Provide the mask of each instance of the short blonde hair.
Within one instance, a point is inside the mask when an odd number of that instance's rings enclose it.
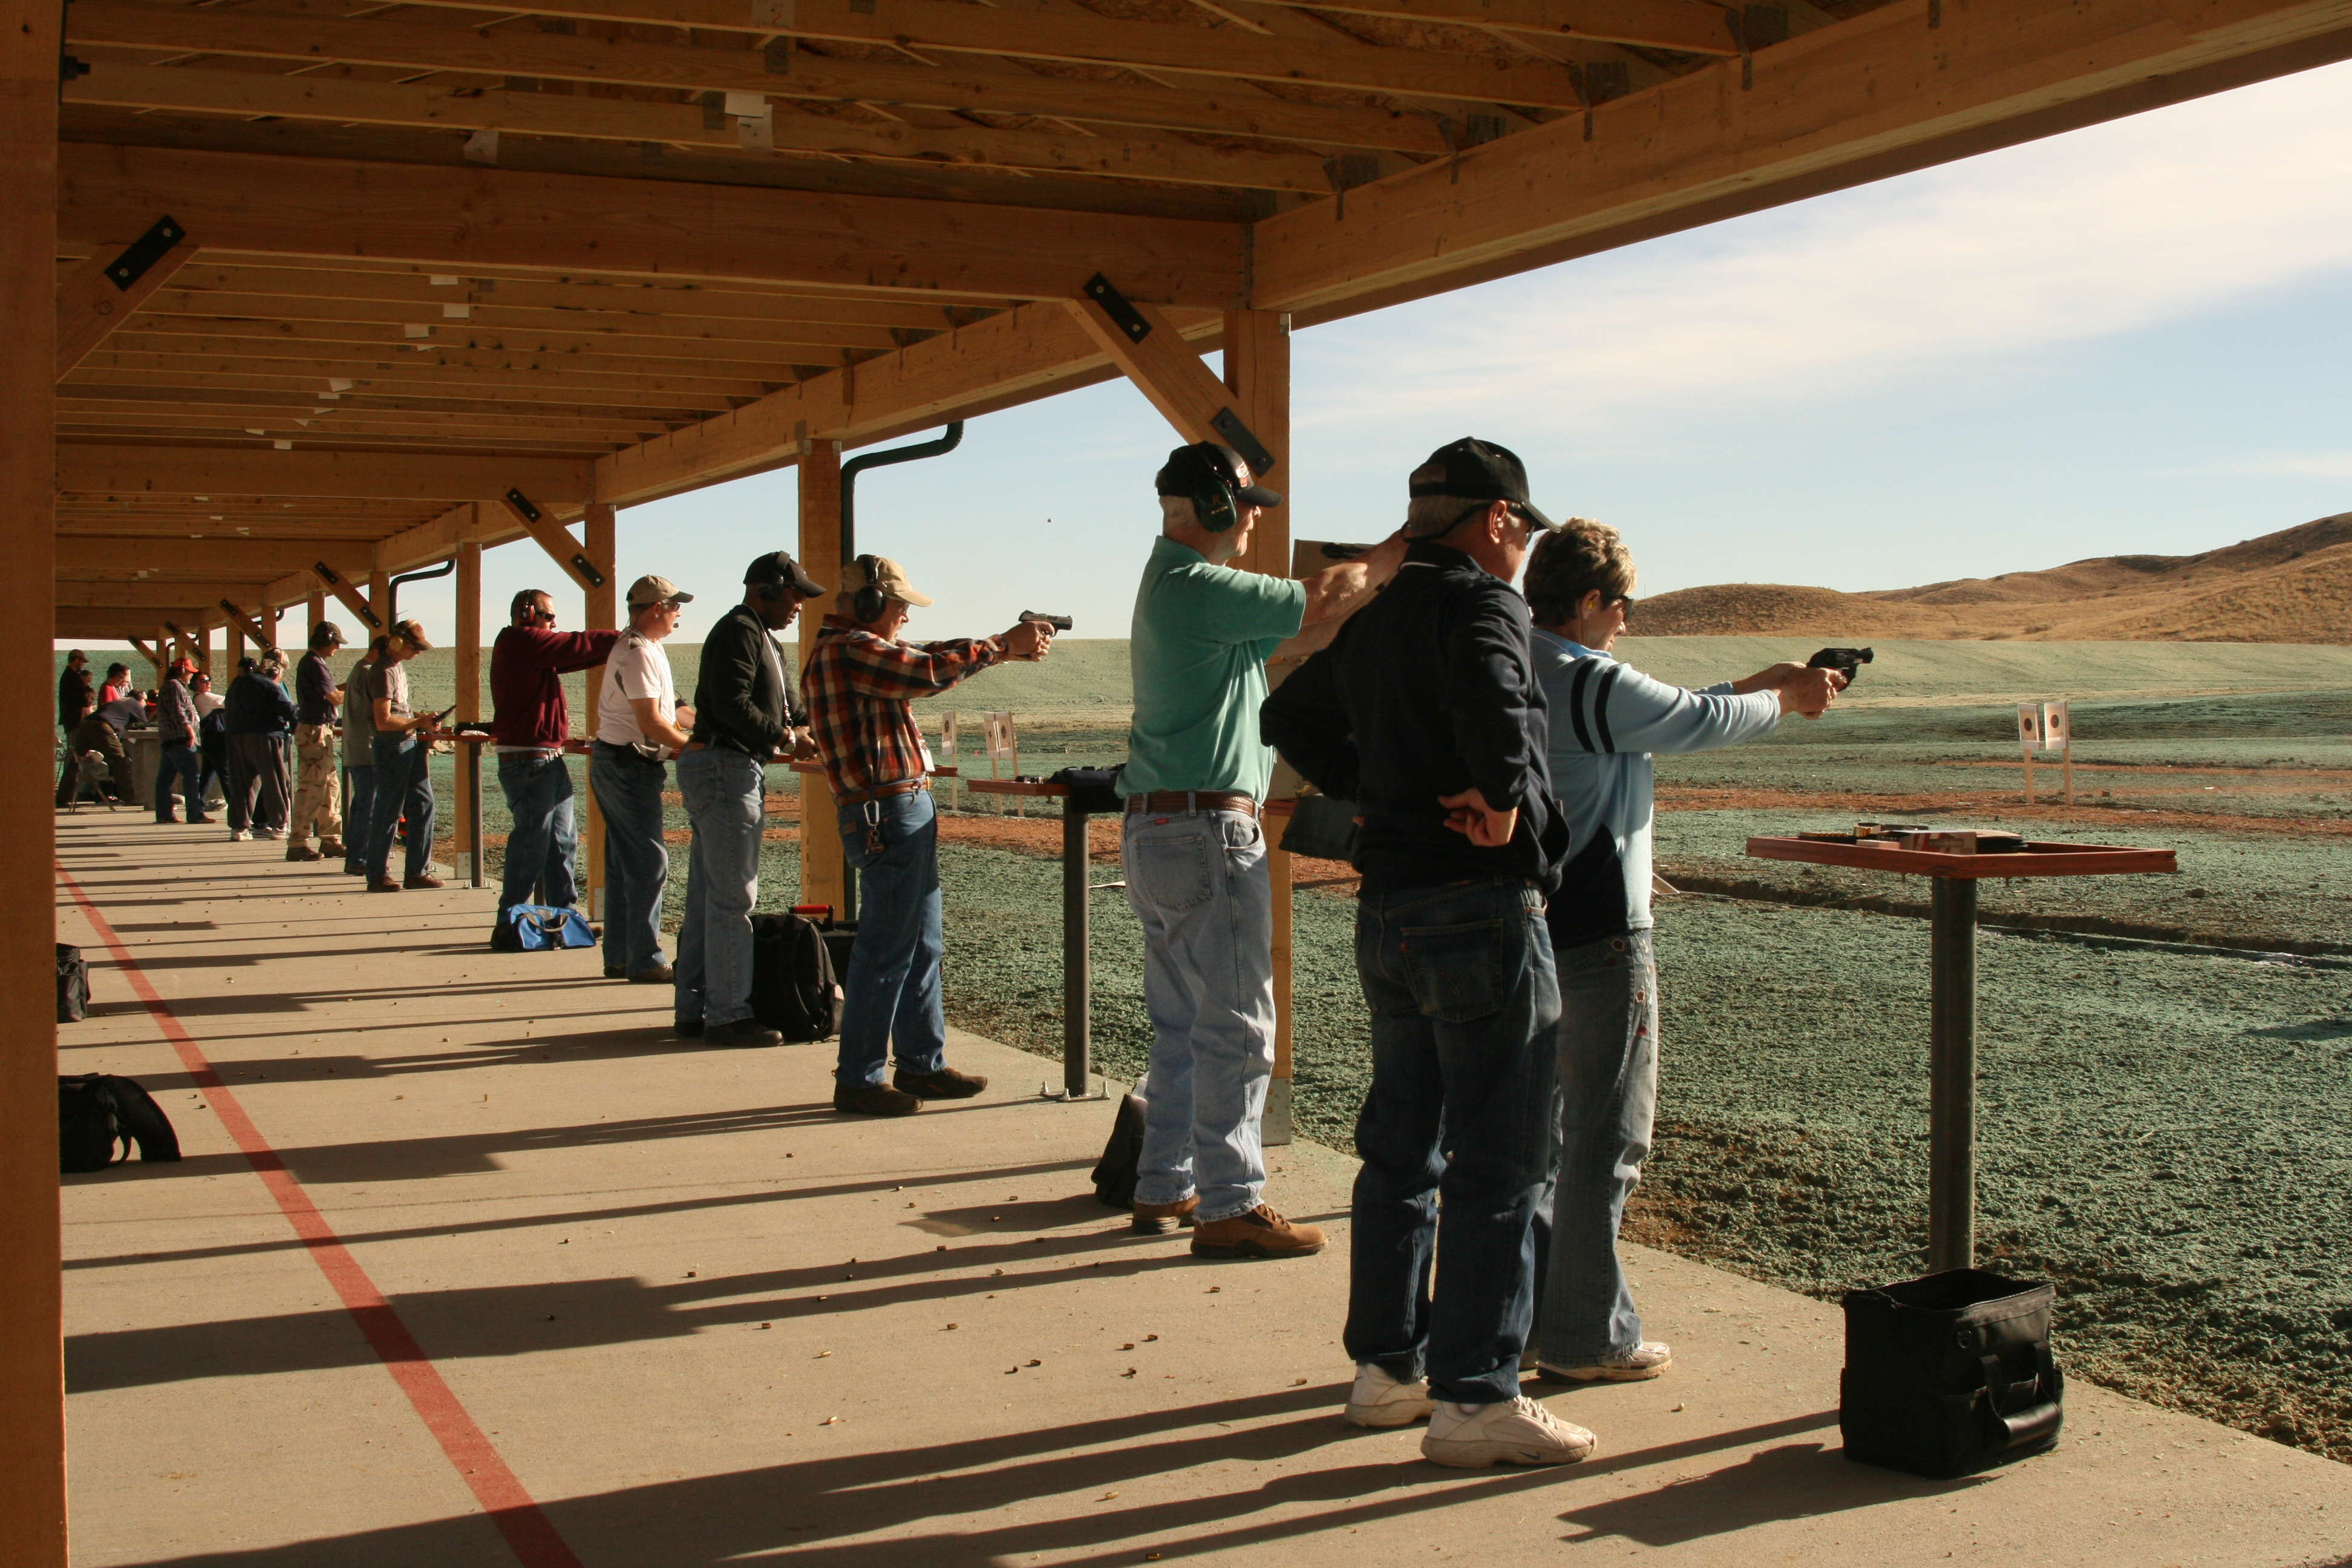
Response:
[[[1574,619],[1586,594],[1598,591],[1605,601],[1629,595],[1637,577],[1630,552],[1618,530],[1591,519],[1571,518],[1538,540],[1527,566],[1523,591],[1536,624],[1553,627]]]

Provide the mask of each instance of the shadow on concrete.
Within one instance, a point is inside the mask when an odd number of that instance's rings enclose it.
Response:
[[[1119,1231],[1026,1243],[1008,1243],[734,1276],[677,1278],[656,1285],[634,1276],[395,1294],[390,1303],[435,1361],[453,1361],[585,1349],[931,1301],[942,1301],[1192,1265],[1187,1253]],[[378,1359],[343,1309],[324,1309],[266,1317],[76,1335],[65,1342],[68,1391],[82,1394],[216,1377],[244,1377],[373,1365]],[[677,1268],[683,1277],[693,1263],[691,1245],[680,1243]]]
[[[958,1172],[898,1173],[866,1181],[793,1187],[636,1205],[373,1231],[339,1230],[339,1238],[353,1248],[377,1243],[541,1228],[560,1229],[649,1216],[898,1190],[910,1183],[925,1186],[955,1185],[985,1178],[991,1181],[1072,1173],[1090,1167],[1084,1160]],[[309,1244],[290,1234],[281,1239],[66,1260],[67,1270],[168,1263],[302,1250]],[[119,1165],[104,1172],[66,1176],[68,1183],[102,1182],[126,1171]]]
[[[959,1441],[846,1454],[719,1476],[656,1483],[542,1504],[548,1518],[583,1558],[613,1568],[712,1568],[758,1555],[803,1556],[831,1568],[986,1568],[1050,1553],[1058,1563],[1124,1568],[1152,1552],[1171,1563],[1344,1531],[1362,1531],[1350,1554],[1378,1565],[1380,1525],[1472,1501],[1589,1487],[1593,1465],[1532,1471],[1444,1471],[1418,1461],[1349,1462],[1349,1446],[1378,1440],[1339,1423],[1340,1384]],[[148,1568],[211,1568],[234,1563],[255,1568],[387,1568],[429,1561],[443,1568],[511,1561],[483,1544],[477,1514],[388,1531],[268,1548],[153,1560]],[[1176,1499],[1115,1509],[1092,1501],[1063,1518],[1003,1521],[1004,1510],[1040,1499],[1077,1498],[1180,1472],[1193,1479]],[[1769,1440],[1790,1422],[1621,1456],[1633,1468]],[[1934,1485],[1893,1476],[1876,1496],[1847,1492],[1846,1507],[1915,1494]],[[1321,1468],[1264,1479],[1252,1466],[1288,1460],[1328,1449]],[[1783,1496],[1788,1518],[1818,1511],[1806,1498]]]
[[[1566,1538],[1570,1545],[1615,1535],[1652,1547],[1672,1546],[1711,1536],[1735,1533],[1764,1523],[1813,1518],[1906,1499],[1956,1493],[1993,1482],[1989,1475],[1936,1481],[1846,1460],[1841,1449],[1820,1443],[1792,1443],[1755,1453],[1743,1464],[1675,1480],[1666,1486],[1569,1510],[1559,1517],[1582,1530]],[[1835,1426],[1835,1411],[1802,1422],[1780,1424]]]

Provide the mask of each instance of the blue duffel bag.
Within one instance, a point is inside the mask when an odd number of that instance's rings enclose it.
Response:
[[[591,948],[596,944],[597,936],[581,910],[520,903],[504,909],[490,945],[497,951],[541,951]]]

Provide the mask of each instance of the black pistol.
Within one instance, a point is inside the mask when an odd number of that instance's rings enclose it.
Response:
[[[1814,654],[1807,662],[1808,668],[1834,669],[1843,675],[1849,686],[1855,678],[1860,665],[1875,661],[1873,648],[1826,647]]]
[[[1059,616],[1024,610],[1017,618],[1022,623],[1043,623],[1060,632],[1069,632],[1073,626],[1073,618],[1068,616]]]

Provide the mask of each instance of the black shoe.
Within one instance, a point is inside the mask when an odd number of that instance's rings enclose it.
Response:
[[[656,963],[645,969],[626,973],[625,977],[629,983],[646,984],[675,984],[675,973],[673,967],[666,963]],[[617,972],[607,969],[607,974],[612,975]]]
[[[936,1073],[914,1074],[900,1070],[894,1073],[893,1083],[897,1090],[926,1100],[957,1100],[972,1098],[986,1089],[989,1080],[984,1077],[965,1074],[950,1068],[944,1068]]]
[[[604,978],[610,980],[621,980],[626,978],[625,967],[620,965],[607,964],[603,969]]]
[[[679,1038],[701,1038],[705,1031],[704,1020],[698,1019],[689,1020],[677,1020],[674,1025],[674,1032]]]
[[[915,1113],[922,1108],[922,1099],[898,1089],[876,1084],[853,1087],[836,1085],[833,1103],[836,1111],[878,1116],[902,1116]]]
[[[766,1047],[781,1046],[784,1041],[781,1033],[758,1022],[755,1018],[747,1017],[708,1028],[703,1037],[714,1045],[734,1047]]]

